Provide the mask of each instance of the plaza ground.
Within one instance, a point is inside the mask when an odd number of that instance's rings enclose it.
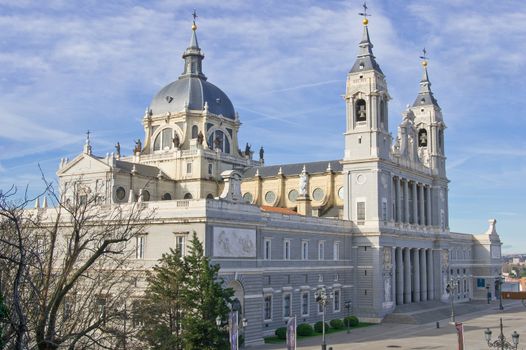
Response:
[[[444,349],[453,350],[457,349],[457,337],[454,326],[448,324],[449,319],[441,319],[440,328],[436,329],[436,322],[416,325],[387,323],[352,330],[349,335],[345,332],[334,333],[327,336],[327,350],[331,347],[335,350],[374,349],[411,349],[415,350],[432,349]],[[463,322],[465,334],[465,350],[471,350],[488,349],[484,336],[485,329],[489,327],[493,332],[492,339],[496,339],[499,332],[499,318],[503,319],[505,337],[511,341],[511,332],[516,331],[521,335],[518,349],[526,349],[526,307],[519,301],[512,301],[504,300],[504,311],[499,310],[498,303],[493,303],[486,308],[480,311],[455,317],[458,322]],[[297,350],[320,350],[321,337],[314,337],[301,340],[298,344]],[[285,349],[285,344],[271,344],[252,348],[260,350],[267,349]]]

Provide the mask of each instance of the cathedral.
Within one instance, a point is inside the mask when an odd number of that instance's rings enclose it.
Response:
[[[327,320],[344,318],[348,311],[365,321],[380,322],[399,305],[414,303],[485,300],[489,292],[495,298],[495,282],[499,277],[501,258],[501,242],[496,230],[496,220],[490,220],[488,230],[480,234],[456,233],[449,230],[448,184],[445,149],[445,119],[431,88],[426,58],[422,63],[422,80],[415,87],[416,99],[402,114],[403,119],[394,133],[389,130],[389,92],[385,76],[374,54],[366,16],[356,58],[347,75],[344,100],[346,107],[345,145],[341,159],[293,164],[265,165],[263,148],[254,152],[247,144],[242,151],[238,141],[240,118],[227,94],[208,80],[203,67],[204,56],[197,39],[197,25],[193,22],[189,47],[183,52],[182,74],[155,94],[142,119],[144,137],[137,140],[133,155],[123,156],[118,143],[114,153],[103,156],[94,155],[88,134],[82,153],[72,160],[62,159],[57,173],[63,193],[97,194],[101,205],[126,205],[136,202],[157,210],[145,234],[137,237],[135,258],[151,268],[170,247],[184,249],[194,232],[203,243],[206,255],[221,266],[220,273],[228,287],[233,288],[246,324],[243,330],[247,344],[257,344],[287,322],[289,317],[297,316],[299,324],[320,321],[325,310]],[[331,297],[324,310],[315,300],[315,291],[325,287]],[[445,287],[453,285],[453,296]],[[137,286],[139,295],[144,283]]]

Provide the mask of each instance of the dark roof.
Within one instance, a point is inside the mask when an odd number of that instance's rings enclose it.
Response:
[[[134,166],[137,172],[137,174],[148,177],[157,177],[160,171],[158,167],[124,161],[120,160],[116,160],[115,168],[128,173],[132,173],[131,172]],[[162,175],[166,176],[163,172]]]
[[[259,176],[263,177],[267,177],[276,176],[281,168],[282,174],[286,176],[297,175],[301,174],[304,165],[306,167],[306,171],[311,174],[316,173],[322,173],[326,172],[329,163],[330,163],[332,171],[339,172],[343,169],[341,164],[339,160],[332,160],[330,161],[321,161],[304,163],[276,165],[255,167],[250,168],[246,169],[243,173],[243,178],[247,178],[254,177],[258,169],[259,171]]]

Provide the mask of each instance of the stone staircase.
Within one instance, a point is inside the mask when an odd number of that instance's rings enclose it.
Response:
[[[451,309],[450,304],[444,303],[437,301],[427,301],[429,302],[424,302],[397,306],[393,313],[386,315],[382,321],[384,323],[420,324],[422,324],[434,322],[448,318],[451,314]],[[482,310],[488,307],[487,304],[475,302],[464,302],[462,303],[455,303],[455,315],[462,315]]]

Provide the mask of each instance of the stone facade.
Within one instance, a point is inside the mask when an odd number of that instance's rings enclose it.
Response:
[[[147,270],[171,247],[184,247],[193,231],[204,244],[206,254],[221,265],[221,275],[234,290],[248,324],[244,331],[247,343],[254,344],[284,325],[290,316],[298,315],[298,322],[314,323],[322,318],[314,297],[316,288],[327,287],[332,297],[326,311],[328,320],[346,317],[345,302],[352,301],[352,313],[365,320],[379,322],[398,305],[433,300],[448,301],[447,284],[454,283],[456,301],[486,298],[488,291],[494,297],[501,259],[501,243],[492,219],[488,231],[480,235],[454,233],[449,231],[448,184],[445,165],[444,123],[441,109],[431,91],[426,61],[416,102],[402,113],[403,118],[394,140],[389,130],[388,91],[385,77],[373,54],[366,24],[357,59],[347,77],[345,100],[346,108],[345,147],[342,160],[265,166],[262,151],[258,160],[253,160],[253,152],[247,145],[243,151],[238,146],[239,117],[225,94],[206,80],[202,70],[202,56],[194,25],[190,47],[184,52],[185,68],[179,79],[158,92],[143,118],[145,136],[130,156],[121,155],[119,146],[115,153],[104,157],[95,157],[88,137],[83,153],[71,161],[62,159],[58,174],[64,196],[98,194],[101,205],[125,205],[137,201],[157,212],[141,242],[142,251],[136,257]]]

